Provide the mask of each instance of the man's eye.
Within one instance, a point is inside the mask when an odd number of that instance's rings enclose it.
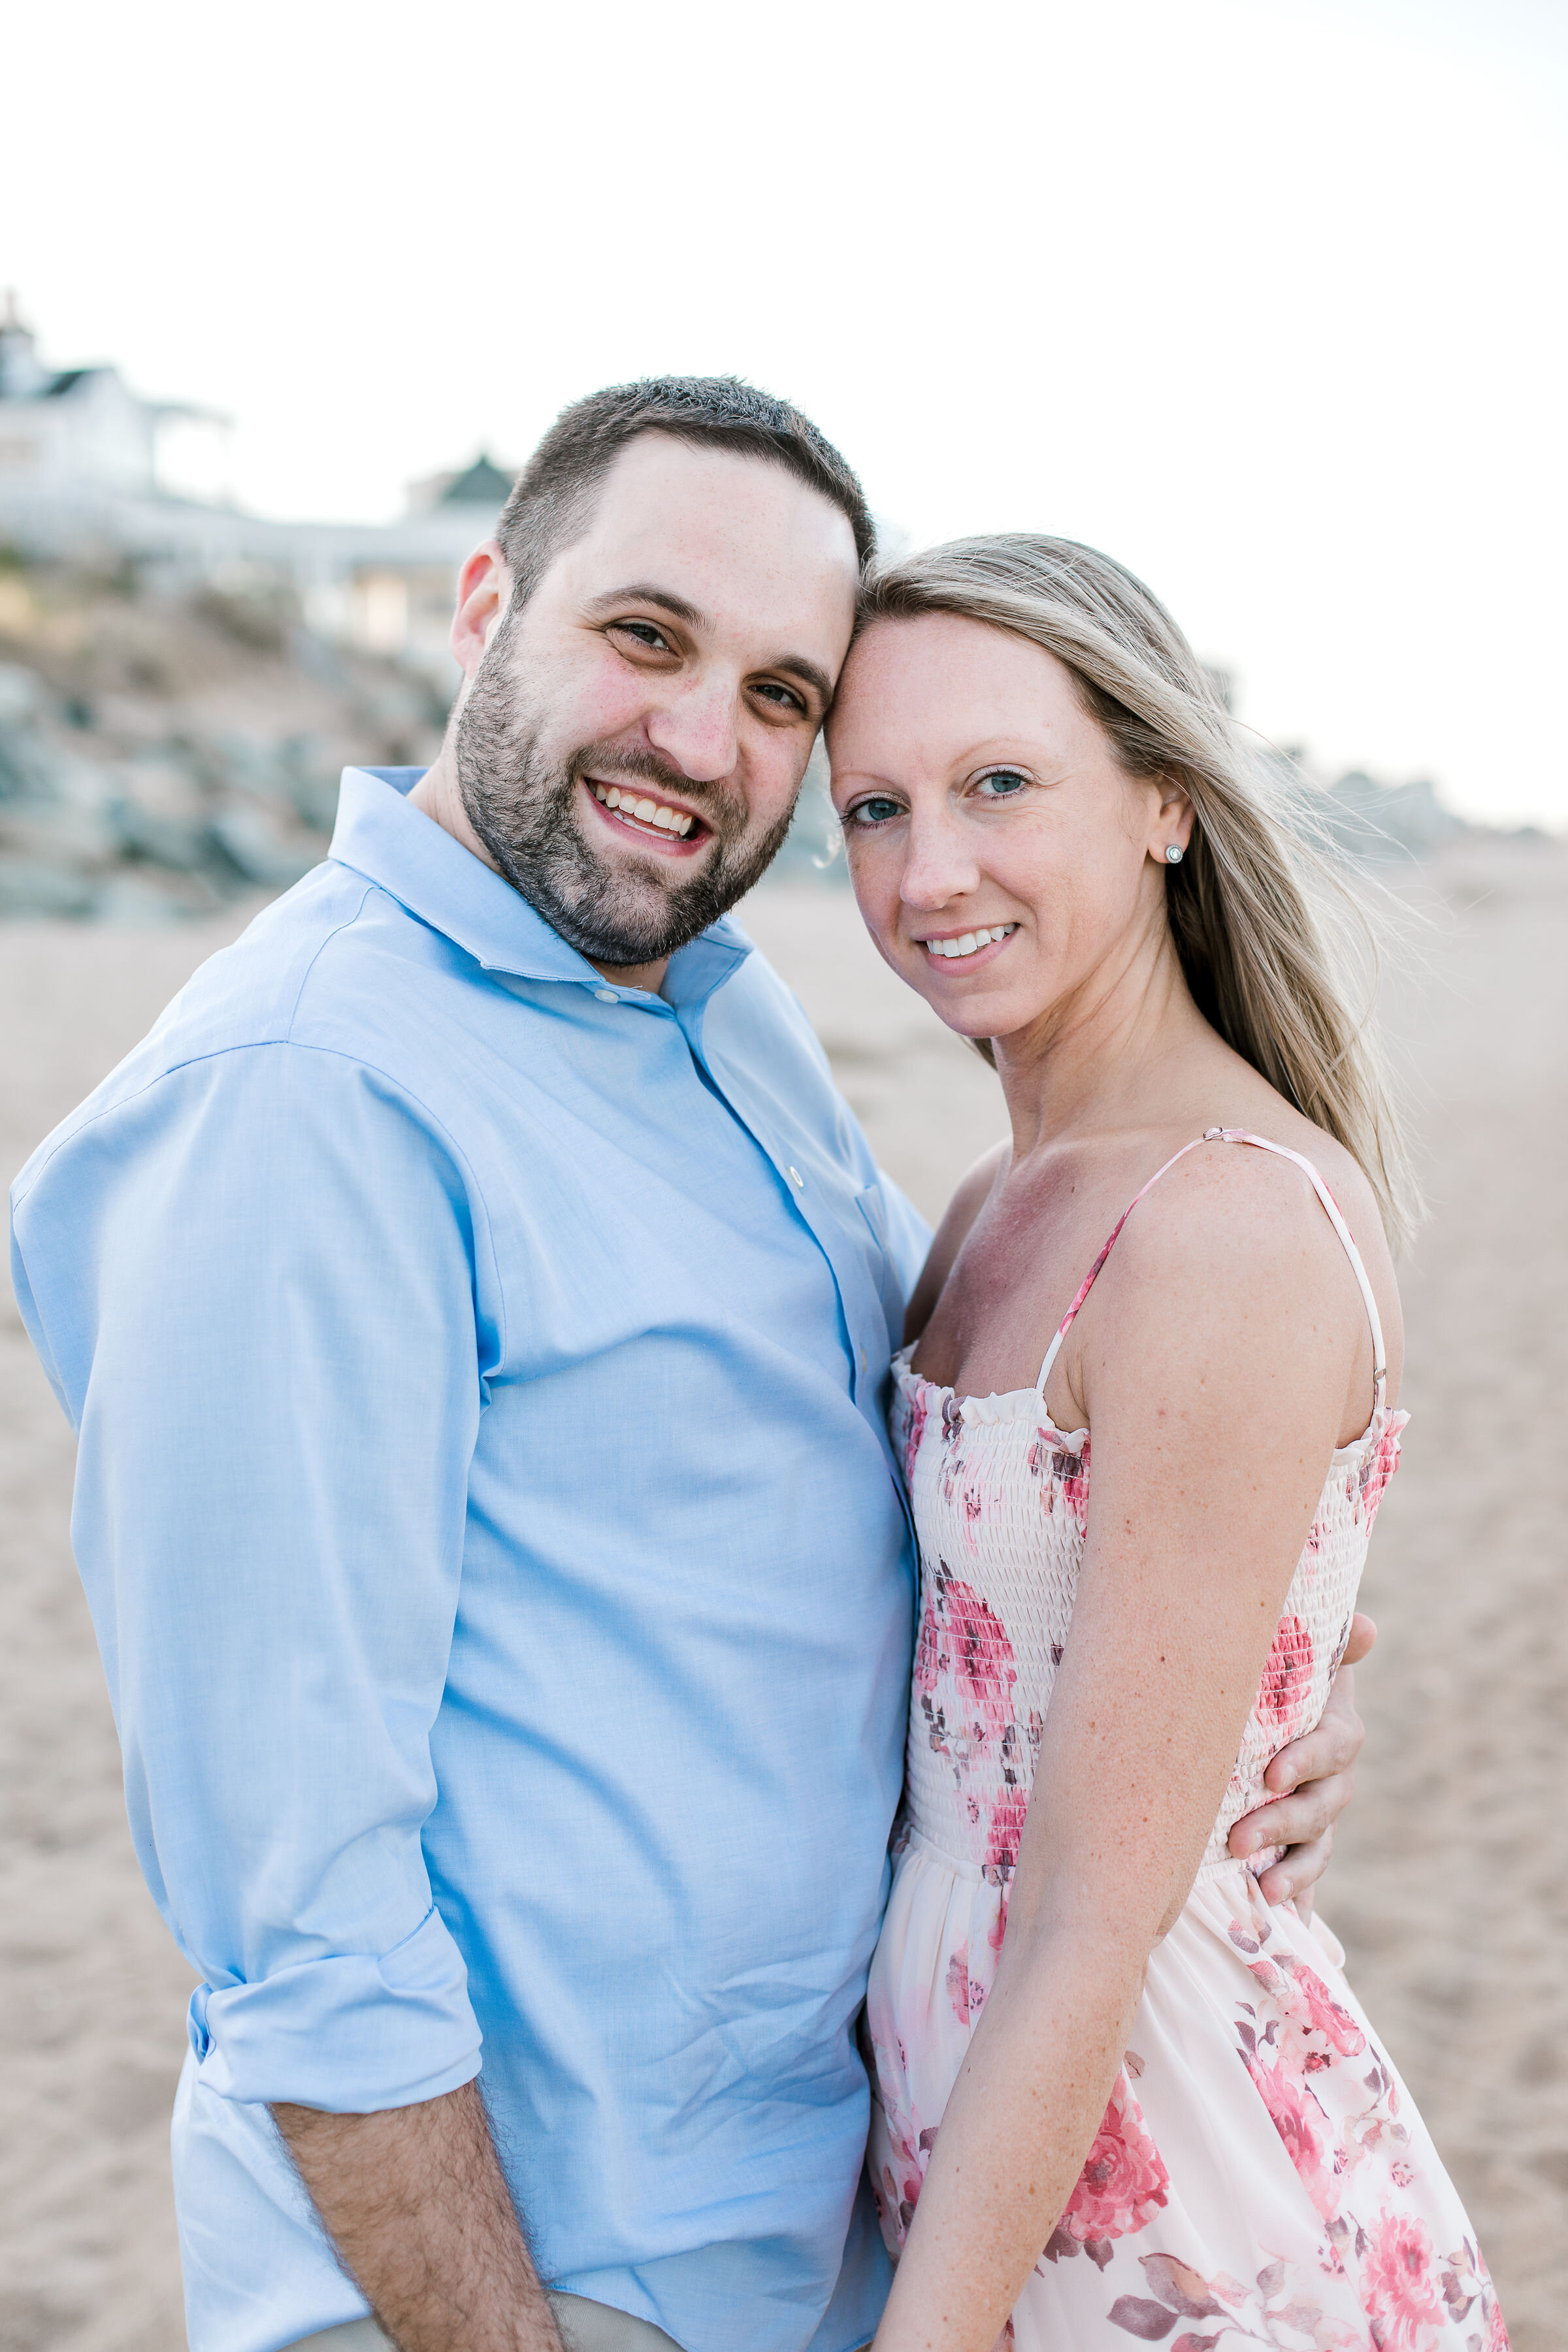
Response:
[[[1028,779],[1018,771],[1002,770],[990,772],[978,780],[975,790],[984,796],[1001,798],[1013,796],[1027,787]]]
[[[617,633],[631,635],[641,645],[651,650],[665,652],[671,650],[662,632],[655,625],[636,621],[625,621],[612,625]]]
[[[887,822],[901,814],[900,803],[887,796],[875,796],[854,805],[847,821],[854,826],[868,829]]]
[[[773,701],[780,708],[804,712],[805,706],[801,698],[791,689],[777,681],[768,680],[759,682],[753,689],[759,696]]]

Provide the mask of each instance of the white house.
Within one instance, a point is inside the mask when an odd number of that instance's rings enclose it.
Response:
[[[97,365],[56,371],[42,364],[34,333],[19,316],[14,293],[8,293],[0,324],[0,499],[68,497],[83,486],[134,496],[156,496],[166,487],[160,467],[161,449],[171,427],[205,426],[221,433],[226,420],[187,404],[148,402],[132,392],[113,365]]]
[[[55,371],[40,362],[35,336],[8,295],[0,326],[0,537],[41,555],[80,558],[111,551],[153,566],[170,586],[192,585],[258,568],[294,587],[309,625],[324,635],[444,672],[455,571],[473,546],[490,534],[511,480],[483,454],[468,467],[412,486],[408,514],[394,524],[290,522],[253,516],[219,499],[181,496],[172,485],[164,454],[174,431],[225,432],[228,420],[189,404],[143,401],[110,365]]]

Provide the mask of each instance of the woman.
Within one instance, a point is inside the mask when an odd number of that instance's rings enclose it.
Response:
[[[899,564],[875,583],[829,728],[834,791],[859,905],[884,957],[949,1023],[995,1058],[1014,1132],[961,1186],[911,1307],[894,1412],[921,1550],[921,1595],[904,1817],[867,2009],[877,2095],[870,2163],[898,2273],[876,2352],[1080,2352],[1141,2339],[1194,2352],[1252,2343],[1326,2352],[1498,2352],[1507,2336],[1476,2241],[1424,2127],[1342,1978],[1338,1946],[1257,1885],[1273,1854],[1233,1862],[1226,1842],[1277,1749],[1316,1720],[1344,1644],[1373,1515],[1398,1456],[1401,1321],[1388,1242],[1409,1222],[1414,1195],[1380,1067],[1328,925],[1334,885],[1289,833],[1180,632],[1150,593],[1111,561],[1066,541],[1017,537],[963,542]]]

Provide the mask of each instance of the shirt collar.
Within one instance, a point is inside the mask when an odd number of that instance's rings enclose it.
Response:
[[[344,768],[330,856],[385,889],[414,915],[474,957],[484,969],[524,979],[571,982],[603,991],[606,982],[513,887],[422,812],[408,805],[406,797],[426,771],[416,768]],[[675,1007],[695,1004],[732,976],[752,948],[740,925],[725,916],[672,956],[662,998]],[[618,993],[635,1001],[644,992],[616,986]]]

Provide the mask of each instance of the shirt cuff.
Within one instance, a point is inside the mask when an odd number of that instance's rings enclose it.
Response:
[[[336,2113],[370,2113],[426,2101],[457,2088],[479,2074],[481,2037],[468,1994],[466,1964],[434,1905],[413,1933],[385,1955],[352,1955],[311,1960],[251,1983],[197,1987],[188,2006],[188,2032],[200,2082],[220,2096],[237,2102],[291,2103]]]

